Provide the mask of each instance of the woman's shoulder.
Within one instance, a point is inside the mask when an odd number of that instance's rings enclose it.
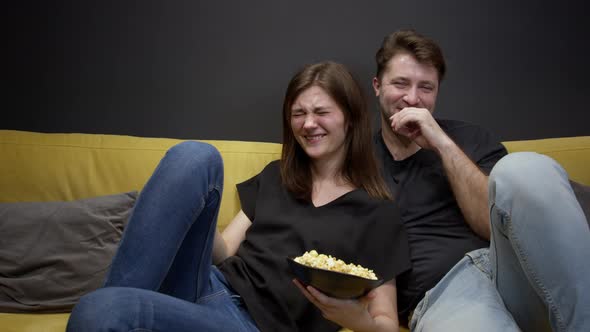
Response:
[[[279,160],[274,160],[264,166],[262,170],[248,179],[242,182],[237,184],[238,188],[257,186],[262,182],[267,182],[269,179],[272,180],[280,179],[280,165]]]
[[[270,162],[264,167],[263,171],[267,171],[278,172],[280,169],[280,160],[274,160]]]
[[[276,179],[274,178],[280,177],[280,160],[276,160],[269,162],[262,170],[259,174],[260,177],[269,178]]]

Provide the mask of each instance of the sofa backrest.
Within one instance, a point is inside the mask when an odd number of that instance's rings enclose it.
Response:
[[[175,139],[138,137],[115,135],[81,134],[52,134],[5,130],[0,130],[0,202],[31,201],[54,201],[71,200],[130,191],[141,189],[169,147],[183,141]],[[281,145],[276,143],[229,141],[213,141],[205,141],[215,146],[223,157],[225,170],[224,189],[219,217],[219,227],[227,224],[240,209],[235,184],[244,181],[256,174],[269,162],[280,158]]]
[[[0,202],[31,201],[49,201],[70,200],[117,193],[141,189],[168,148],[182,141],[177,139],[136,137],[132,136],[89,134],[53,134],[6,130],[0,130]],[[281,144],[275,143],[232,141],[213,141],[206,141],[214,145],[222,154],[225,171],[224,190],[219,217],[219,226],[225,226],[240,209],[235,184],[243,181],[258,173],[269,162],[280,158]],[[580,137],[503,142],[510,152],[521,151],[536,151],[551,156],[564,166],[573,180],[590,186],[590,136]]]
[[[569,137],[553,138],[530,140],[508,141],[502,142],[509,152],[526,151],[533,151],[550,156],[562,165],[568,173],[571,180],[590,186],[590,136],[578,136],[576,137]]]

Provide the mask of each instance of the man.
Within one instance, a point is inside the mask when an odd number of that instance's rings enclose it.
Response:
[[[376,55],[377,72],[372,84],[381,110],[382,129],[374,136],[378,152],[382,158],[384,175],[401,209],[402,217],[407,228],[413,269],[398,280],[398,304],[402,321],[413,313],[409,325],[412,331],[542,331],[581,331],[590,326],[590,265],[586,256],[590,253],[590,232],[586,218],[571,188],[565,171],[550,158],[534,153],[516,153],[506,156],[506,149],[487,132],[476,126],[462,122],[436,119],[432,117],[439,88],[446,69],[441,49],[435,42],[411,30],[403,30],[386,37]]]

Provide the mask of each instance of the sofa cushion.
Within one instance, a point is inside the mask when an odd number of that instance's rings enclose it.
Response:
[[[0,203],[0,283],[0,312],[68,312],[82,295],[101,286],[121,236],[124,227],[136,200],[137,192],[125,193],[64,202],[32,202]]]
[[[569,180],[577,200],[580,204],[585,215],[588,223],[590,226],[590,186],[586,186],[577,182]]]

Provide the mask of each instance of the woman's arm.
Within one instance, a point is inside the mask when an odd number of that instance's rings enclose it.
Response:
[[[250,220],[242,210],[240,210],[230,223],[230,224],[226,226],[222,233],[216,230],[213,248],[212,259],[214,264],[218,264],[230,256],[234,255],[237,251],[240,244],[245,238],[246,230],[250,227],[252,223]]]
[[[371,331],[378,331],[399,332],[399,322],[397,312],[396,287],[395,279],[393,279],[376,288],[364,297],[357,300],[344,300],[332,298],[327,296],[310,286],[305,289],[299,281],[295,280],[295,283],[309,300],[320,309],[325,318],[332,321],[341,326],[358,332]]]

